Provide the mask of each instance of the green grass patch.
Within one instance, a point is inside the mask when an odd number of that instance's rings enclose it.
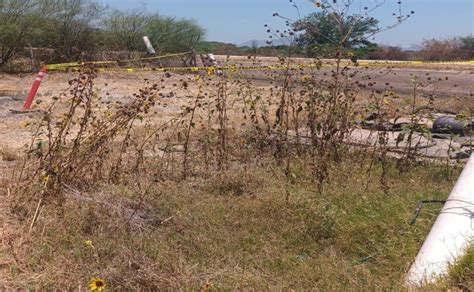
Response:
[[[465,255],[461,258],[450,268],[449,277],[449,281],[451,285],[455,286],[468,291],[472,291],[474,288],[474,245],[467,250]]]
[[[71,289],[84,288],[92,277],[104,278],[110,289],[175,290],[197,290],[208,281],[214,289],[232,290],[236,289],[271,290],[403,290],[403,279],[441,206],[426,206],[414,225],[410,225],[416,206],[421,199],[446,198],[457,175],[457,170],[438,176],[445,166],[419,165],[401,173],[392,165],[388,174],[390,189],[386,195],[379,186],[380,165],[376,164],[369,173],[365,166],[355,167],[352,160],[343,160],[341,164],[333,169],[331,178],[322,195],[312,187],[311,171],[296,160],[291,166],[298,178],[290,183],[290,201],[285,200],[285,176],[280,166],[273,162],[249,166],[243,169],[237,167],[224,173],[215,173],[206,178],[195,178],[179,182],[165,181],[152,183],[145,176],[141,184],[153,183],[146,195],[137,191],[133,181],[119,185],[103,185],[89,194],[94,200],[67,199],[62,207],[44,209],[33,233],[29,236],[20,226],[17,235],[23,239],[22,244],[15,247],[15,257],[19,260],[8,272],[7,288]],[[452,269],[451,276],[454,282],[472,284],[472,249],[466,258]]]

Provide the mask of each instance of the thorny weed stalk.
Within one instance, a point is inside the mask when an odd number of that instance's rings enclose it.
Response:
[[[291,91],[293,74],[289,74],[289,66],[291,62],[293,49],[297,43],[302,44],[307,43],[308,39],[314,39],[317,45],[324,43],[327,50],[323,50],[330,58],[334,58],[334,68],[329,79],[314,82],[314,74],[302,78],[311,80],[306,85],[303,99],[306,103],[307,113],[307,126],[309,130],[311,145],[311,158],[314,176],[318,191],[322,192],[325,181],[329,178],[332,162],[338,162],[344,151],[343,145],[354,125],[354,103],[357,92],[353,90],[354,84],[351,80],[358,74],[351,71],[350,64],[344,64],[343,58],[347,57],[351,59],[351,65],[357,65],[357,59],[351,52],[351,45],[368,43],[368,39],[372,37],[379,32],[394,28],[409,18],[413,11],[407,15],[403,15],[401,7],[401,1],[398,2],[399,7],[394,24],[381,28],[376,20],[368,14],[384,4],[376,1],[373,7],[364,7],[364,12],[360,11],[359,14],[352,14],[351,9],[354,1],[315,1],[316,6],[322,9],[320,17],[327,17],[326,21],[332,29],[326,30],[314,23],[311,17],[301,19],[299,8],[295,1],[289,0],[297,13],[299,19],[295,21],[278,13],[272,15],[285,21],[285,30],[274,29],[266,25],[270,43],[276,38],[290,43],[288,51],[286,56],[280,56],[281,63],[288,65],[283,81],[279,104],[276,113],[275,129],[280,142],[277,154],[286,156],[285,171],[288,183],[290,176],[289,133],[290,127],[295,129],[297,152],[300,153],[299,145],[300,141],[300,114],[303,109],[301,103],[297,103]],[[367,26],[367,31],[361,30],[361,26]],[[311,46],[307,45],[306,50],[311,51]],[[290,126],[290,108],[292,119]],[[319,69],[317,61],[315,67]],[[318,17],[315,13],[312,17]],[[287,190],[287,199],[289,194]]]
[[[416,158],[415,156],[420,146],[420,140],[424,137],[429,133],[424,125],[420,125],[421,117],[416,114],[417,110],[419,86],[423,86],[420,81],[416,75],[412,80],[413,90],[412,95],[410,120],[408,124],[402,128],[402,132],[398,135],[397,139],[397,143],[401,142],[406,140],[406,144],[405,151],[397,162],[397,166],[400,171],[404,171],[408,168],[408,164],[413,162]],[[417,137],[414,135],[418,133],[423,133]]]
[[[382,169],[379,182],[382,190],[387,196],[389,191],[389,187],[387,179],[387,168],[388,170],[387,162],[388,164],[387,158],[389,138],[388,135],[389,129],[386,129],[385,124],[387,120],[387,113],[383,112],[385,100],[383,96],[377,99],[377,95],[373,92],[377,104],[377,108],[378,112],[377,111],[376,125],[379,130],[378,135],[376,142],[379,146],[381,166]]]
[[[216,97],[216,105],[218,130],[218,149],[217,153],[218,165],[219,170],[223,170],[227,167],[228,155],[228,120],[227,111],[228,103],[227,99],[228,97],[227,84],[227,80],[221,78],[218,83],[218,91]]]
[[[128,103],[114,106],[108,105],[104,107],[99,104],[101,98],[94,90],[93,83],[97,73],[91,69],[86,69],[70,82],[70,89],[60,98],[55,97],[44,113],[30,144],[27,150],[27,156],[17,180],[21,183],[17,186],[18,200],[15,205],[15,209],[27,210],[24,205],[32,201],[38,202],[30,225],[33,227],[44,203],[51,203],[60,205],[64,199],[64,188],[73,187],[87,187],[102,179],[115,181],[123,170],[123,159],[136,121],[142,119],[154,105],[158,89],[156,85],[144,88]],[[54,116],[59,110],[58,99],[67,99],[67,108],[61,116]]]
[[[192,131],[197,129],[198,123],[202,131],[199,136],[205,138],[199,138],[197,142],[203,144],[199,148],[203,149],[202,154],[206,171],[208,171],[212,161],[210,155],[215,153],[215,160],[220,174],[225,174],[229,155],[228,142],[228,119],[227,112],[229,106],[227,102],[228,91],[227,87],[229,81],[227,77],[219,77],[217,81],[210,78],[204,79],[198,75],[195,79],[198,86],[198,90],[193,103],[184,107],[181,115],[182,119],[181,123],[186,123],[183,132],[178,131],[178,135],[184,132],[183,145],[182,175],[185,179],[189,172],[189,165],[190,153],[193,142],[191,138]],[[208,93],[203,93],[203,88],[205,81],[209,86],[209,82],[213,82],[213,89]],[[217,128],[212,126],[216,124]]]
[[[183,166],[182,175],[185,180],[187,176],[189,171],[188,168],[189,152],[191,133],[192,129],[194,129],[196,124],[195,123],[195,117],[196,109],[200,106],[199,99],[199,93],[195,99],[195,100],[193,105],[185,108],[185,112],[182,114],[186,115],[188,114],[190,115],[189,119],[187,123],[187,127],[185,130],[183,148],[184,153],[183,156],[183,163],[182,168]]]

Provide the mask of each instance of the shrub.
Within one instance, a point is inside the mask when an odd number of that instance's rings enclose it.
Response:
[[[420,53],[423,60],[432,61],[441,61],[462,60],[466,60],[472,57],[472,46],[469,53],[469,47],[465,45],[469,43],[468,39],[465,40],[466,44],[458,38],[451,39],[439,40],[434,39],[423,41],[423,49]]]
[[[399,47],[393,46],[379,46],[375,51],[371,52],[367,55],[368,59],[381,60],[408,60],[409,58],[409,53],[404,51]]]

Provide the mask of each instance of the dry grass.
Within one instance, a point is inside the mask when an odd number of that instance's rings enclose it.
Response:
[[[158,84],[150,83],[126,102],[102,102],[100,92],[95,86],[96,71],[87,70],[69,83],[69,91],[38,106],[46,109],[36,123],[28,152],[19,159],[12,181],[2,181],[3,203],[0,273],[0,287],[8,289],[62,290],[84,288],[92,277],[104,278],[109,288],[120,290],[196,290],[206,283],[216,289],[267,290],[399,290],[404,288],[404,276],[440,207],[428,206],[413,226],[409,224],[420,199],[443,199],[450,190],[459,171],[448,163],[434,164],[415,162],[408,153],[399,159],[389,158],[381,142],[375,151],[351,149],[344,144],[346,135],[354,128],[356,117],[374,110],[381,125],[397,111],[397,106],[386,102],[383,92],[372,91],[371,99],[360,105],[360,90],[345,82],[349,74],[339,67],[334,82],[322,81],[301,71],[287,71],[281,84],[261,95],[262,88],[255,87],[238,74],[221,77],[198,75],[170,85],[164,79]],[[155,118],[167,106],[164,94],[187,90],[196,90],[173,117]],[[458,285],[448,281],[434,287],[439,289]],[[299,137],[302,133],[306,135],[304,144]]]
[[[464,290],[471,291],[474,289],[474,246],[471,246],[466,252],[465,256],[457,260],[450,269],[449,278],[449,283],[460,288]]]
[[[0,159],[7,162],[12,162],[18,160],[20,157],[19,151],[8,147],[0,147]]]
[[[29,235],[21,220],[3,238],[3,258],[10,263],[2,267],[3,287],[13,289],[75,289],[85,286],[90,278],[97,276],[105,278],[110,288],[151,290],[164,289],[197,289],[208,280],[216,289],[270,289],[363,290],[367,289],[384,290],[402,289],[404,274],[428,230],[439,208],[433,207],[427,208],[413,227],[409,223],[419,199],[443,198],[453,184],[456,174],[438,166],[420,165],[401,175],[394,167],[390,168],[390,195],[385,195],[377,185],[378,165],[371,177],[364,171],[351,168],[355,153],[333,170],[331,183],[327,187],[323,197],[312,187],[310,172],[301,162],[294,165],[295,180],[291,185],[292,200],[285,202],[285,176],[272,161],[248,165],[246,170],[237,167],[224,177],[215,172],[207,179],[192,179],[179,183],[164,181],[153,184],[145,196],[138,191],[135,183],[106,184],[82,193],[69,193],[65,204],[61,208],[47,207],[33,232]],[[143,183],[148,178],[132,178]]]

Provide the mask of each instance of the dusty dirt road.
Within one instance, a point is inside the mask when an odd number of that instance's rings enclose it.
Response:
[[[387,65],[371,65],[367,66],[361,65],[358,67],[350,66],[350,72],[356,74],[353,80],[366,84],[373,83],[371,89],[380,90],[385,90],[389,89],[401,94],[410,94],[413,92],[415,81],[418,85],[417,86],[418,93],[434,94],[441,97],[460,97],[468,95],[474,92],[474,63],[457,64],[441,63],[425,64],[410,66],[395,63]],[[218,56],[219,65],[236,64],[240,66],[257,66],[278,64],[278,59],[270,57],[262,58],[254,60],[243,57],[232,57]],[[335,67],[331,65],[334,62],[327,60],[322,60],[322,66],[319,70],[313,69],[304,69],[309,74],[313,74],[322,79],[328,79]],[[251,78],[258,80],[267,81],[271,79],[270,76],[282,80],[281,70],[259,72],[258,70],[250,70],[245,74]],[[312,59],[294,58],[293,64],[307,64],[311,63]],[[374,61],[361,61],[361,64],[374,63]]]

